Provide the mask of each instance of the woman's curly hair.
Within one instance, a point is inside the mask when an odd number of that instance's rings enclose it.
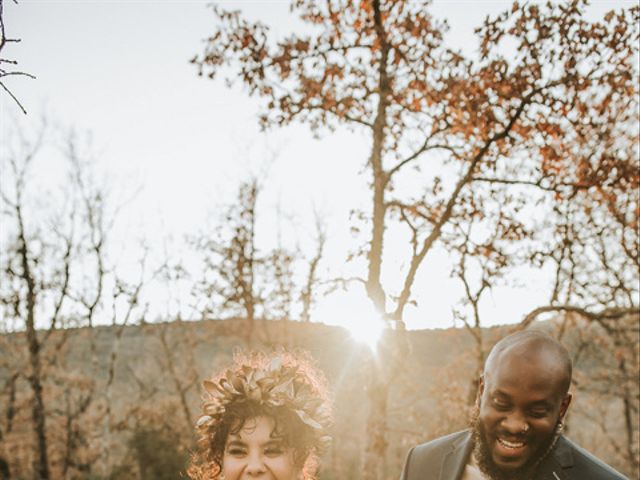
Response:
[[[302,470],[305,480],[314,480],[317,469],[318,455],[324,451],[330,442],[328,431],[331,421],[330,405],[325,377],[317,368],[313,367],[308,356],[301,353],[282,352],[268,355],[256,352],[249,354],[235,354],[233,366],[215,377],[202,383],[204,390],[202,412],[196,426],[199,436],[198,447],[187,473],[192,480],[217,480],[222,470],[222,460],[227,439],[230,434],[237,434],[249,420],[262,416],[272,419],[274,423],[274,433],[283,440],[285,446],[293,449],[295,465]]]

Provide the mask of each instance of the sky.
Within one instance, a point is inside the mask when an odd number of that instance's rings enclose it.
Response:
[[[34,75],[36,79],[13,77],[5,82],[29,113],[24,117],[10,98],[0,91],[0,135],[7,139],[12,128],[34,129],[44,115],[57,128],[89,133],[101,168],[125,191],[136,192],[119,221],[114,235],[122,245],[133,245],[133,236],[140,235],[153,239],[180,238],[201,228],[217,207],[232,200],[239,182],[256,172],[265,183],[260,201],[259,240],[264,246],[276,243],[278,235],[287,235],[304,250],[312,244],[314,209],[322,213],[328,225],[328,242],[323,271],[349,275],[344,245],[350,243],[349,212],[354,207],[367,207],[366,177],[360,173],[369,152],[365,135],[341,131],[315,139],[305,127],[295,126],[262,134],[257,127],[257,102],[247,97],[240,87],[230,89],[222,82],[200,78],[188,60],[201,51],[215,19],[204,1],[21,0],[18,4],[5,0],[4,20],[7,37],[20,38],[20,44],[10,44],[2,54],[19,62],[16,68]],[[429,267],[419,274],[414,287],[419,307],[406,310],[408,328],[451,327],[453,307],[461,292],[459,283],[449,277],[446,252],[438,251],[428,257]],[[522,272],[520,285],[495,288],[482,305],[487,325],[516,322],[549,296],[549,272],[531,270]],[[434,1],[432,15],[449,20],[448,44],[472,55],[476,44],[473,30],[488,14],[495,15],[511,4],[507,1]],[[339,292],[320,301],[313,319],[330,323],[361,321],[370,314],[362,291]],[[285,1],[221,1],[222,6],[242,9],[249,18],[261,20],[282,36],[295,26]],[[42,160],[37,169],[43,183],[58,181],[59,165],[53,159]],[[628,1],[595,1],[592,7],[593,15],[634,3]],[[278,220],[274,212],[285,212]]]

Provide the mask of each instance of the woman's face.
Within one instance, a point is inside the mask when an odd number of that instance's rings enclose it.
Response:
[[[296,467],[292,448],[284,446],[282,439],[272,435],[275,425],[273,419],[263,416],[247,420],[239,432],[228,436],[224,451],[222,472],[226,480],[297,480],[301,478],[300,469]]]

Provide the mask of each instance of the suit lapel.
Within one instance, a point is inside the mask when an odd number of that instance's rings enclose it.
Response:
[[[451,445],[451,449],[444,458],[442,463],[439,480],[454,480],[460,478],[463,472],[472,449],[471,433],[467,432],[467,433]]]
[[[573,453],[570,445],[564,437],[560,437],[556,445],[547,457],[540,465],[535,476],[535,480],[581,480],[574,477],[571,473],[571,468],[574,464]],[[444,456],[440,472],[439,480],[456,480],[461,478],[467,463],[473,447],[471,432],[468,432],[452,444],[449,452]]]
[[[572,449],[564,437],[560,437],[556,445],[547,457],[540,465],[535,476],[535,480],[571,480],[574,478],[570,469],[574,464]]]
[[[572,478],[561,466],[556,460],[552,458],[548,458],[540,465],[535,475],[535,480],[571,480]]]

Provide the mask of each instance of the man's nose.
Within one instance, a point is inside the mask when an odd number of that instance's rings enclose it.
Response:
[[[514,411],[505,417],[502,422],[502,427],[510,433],[515,435],[516,434],[523,434],[527,432],[529,428],[529,426],[525,415],[518,411]]]

